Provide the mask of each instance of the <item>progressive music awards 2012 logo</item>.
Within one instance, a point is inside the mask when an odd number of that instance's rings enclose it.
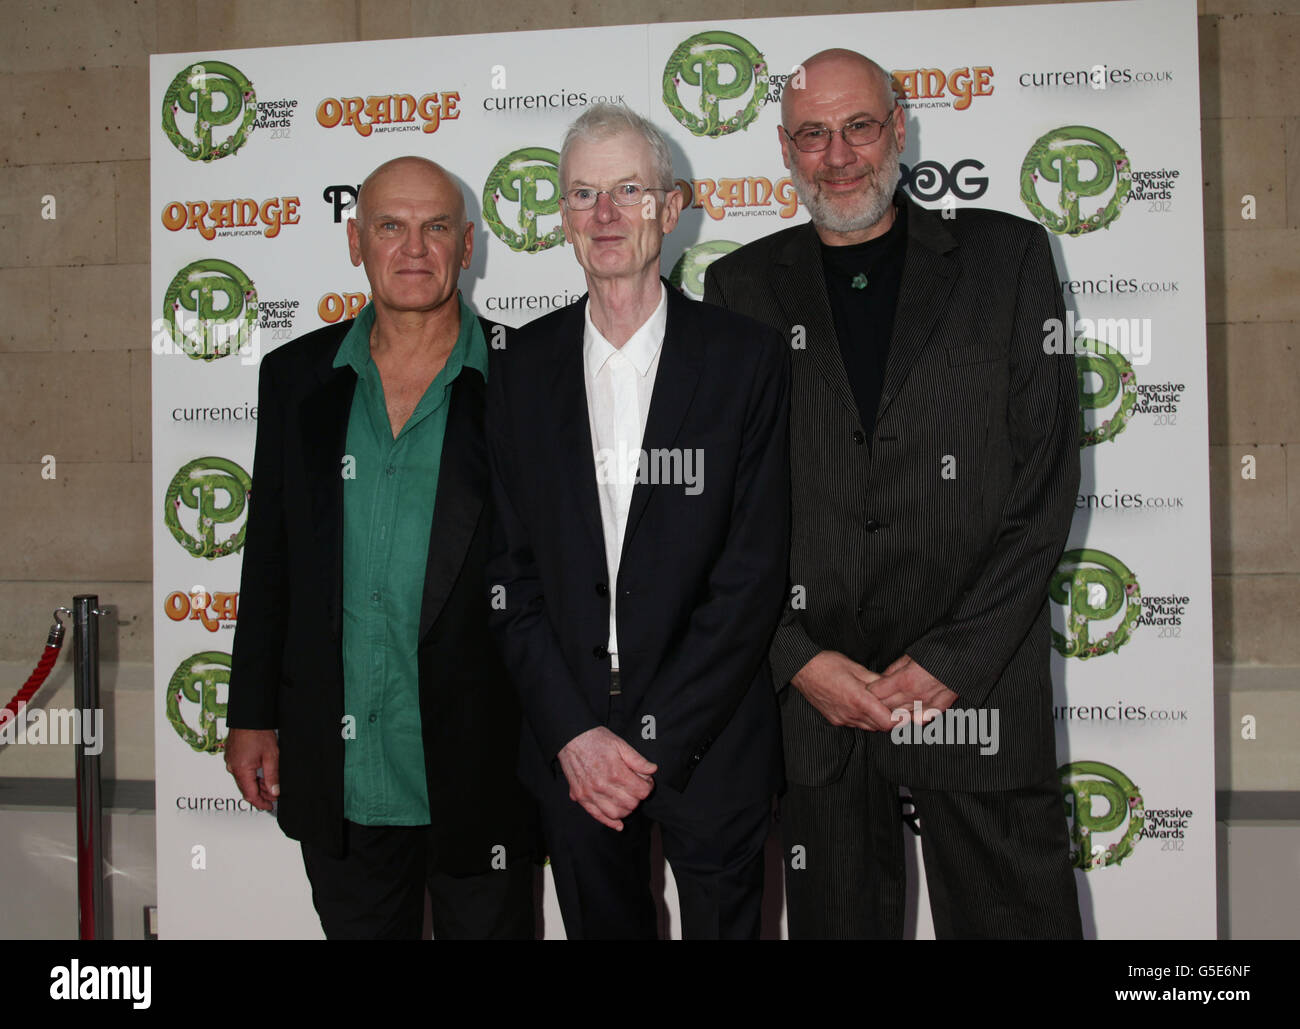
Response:
[[[557,151],[544,147],[527,147],[513,151],[499,160],[487,177],[482,193],[483,218],[493,233],[514,251],[532,254],[542,252],[565,242],[560,218],[560,192]],[[515,228],[507,225],[505,210],[513,206]],[[548,228],[543,228],[542,219],[555,218]]]
[[[227,694],[231,664],[230,654],[220,651],[201,651],[183,660],[171,675],[166,691],[165,716],[178,736],[196,752],[215,754],[223,752],[226,734],[222,727],[227,714],[227,701],[220,699]]]
[[[180,352],[198,360],[212,361],[238,352],[256,361],[259,351],[259,307],[257,290],[251,278],[231,262],[214,258],[193,261],[178,271],[164,291],[161,331],[154,336],[154,350],[159,353]]]
[[[728,240],[709,240],[697,244],[687,249],[672,267],[668,277],[669,283],[691,299],[698,300],[702,299],[704,294],[704,276],[708,266],[721,257],[739,248],[741,244]]]
[[[1072,125],[1058,128],[1042,135],[1030,148],[1022,164],[1020,179],[1022,200],[1034,218],[1055,234],[1077,237],[1101,228],[1107,228],[1119,217],[1132,186],[1132,169],[1128,156],[1122,147],[1106,133],[1090,126]],[[1040,193],[1040,184],[1050,187]]]
[[[1070,860],[1073,867],[1087,871],[1119,864],[1132,854],[1138,840],[1142,838],[1145,818],[1144,801],[1136,785],[1119,769],[1098,761],[1078,761],[1061,766],[1058,771],[1064,797],[1067,817],[1070,823]]]
[[[1080,447],[1084,448],[1113,440],[1126,427],[1134,412],[1138,398],[1138,383],[1133,367],[1122,352],[1100,341],[1079,337],[1073,341],[1080,403]]]
[[[1052,602],[1065,607],[1064,633],[1051,629],[1052,646],[1064,657],[1084,659],[1114,653],[1129,640],[1142,615],[1141,591],[1135,574],[1116,557],[1101,550],[1084,548],[1065,551],[1049,583],[1049,597]]]
[[[194,557],[212,560],[236,553],[242,549],[246,526],[245,513],[252,479],[240,465],[223,457],[205,456],[188,462],[177,471],[167,487],[164,500],[164,523],[175,540]]]
[[[169,141],[185,156],[193,161],[211,162],[236,153],[246,142],[257,121],[257,100],[253,84],[240,70],[225,62],[206,60],[189,65],[177,74],[164,93],[162,104],[162,128]]]
[[[743,37],[722,29],[694,34],[677,46],[667,60],[662,74],[663,102],[674,118],[695,136],[718,138],[747,128],[757,117],[767,98],[768,68],[764,55]],[[693,105],[698,114],[687,108]],[[690,100],[682,95],[689,91]]]

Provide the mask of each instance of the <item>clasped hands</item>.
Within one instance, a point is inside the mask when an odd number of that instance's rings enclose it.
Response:
[[[878,675],[839,652],[823,651],[806,664],[791,681],[833,726],[851,726],[870,731],[891,731],[895,725],[913,720],[915,701],[922,704],[921,722],[927,722],[954,704],[958,696],[905,654]],[[556,755],[568,782],[570,799],[580,804],[595,820],[617,831],[623,830],[623,820],[653,791],[656,766],[610,729],[600,726],[576,736]]]
[[[622,738],[604,726],[598,726],[575,737],[559,751],[557,757],[568,782],[570,799],[578,803],[599,823],[622,832],[623,821],[653,790],[656,764],[647,760]]]
[[[908,656],[904,654],[878,675],[840,652],[827,650],[819,653],[796,674],[791,682],[832,725],[854,727],[869,731],[890,731],[897,725],[913,720],[915,701],[922,704],[921,722],[927,722],[949,708],[959,697]]]

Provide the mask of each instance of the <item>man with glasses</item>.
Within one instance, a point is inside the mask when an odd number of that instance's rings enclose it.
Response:
[[[759,934],[765,841],[772,797],[780,785],[780,738],[767,650],[783,604],[789,535],[788,356],[780,334],[747,318],[687,300],[661,280],[662,238],[675,227],[681,208],[666,141],[655,127],[626,108],[597,104],[576,120],[565,137],[559,161],[564,232],[587,279],[585,298],[511,333],[490,368],[487,423],[498,534],[489,568],[495,623],[524,714],[519,774],[539,801],[557,892],[568,938],[655,938],[658,924],[650,886],[650,831],[656,824],[676,882],[684,937],[753,938]]]
[[[1031,221],[966,207],[949,219],[919,207],[897,188],[907,126],[887,73],[859,53],[828,49],[805,62],[782,96],[781,152],[811,221],[742,247],[708,268],[704,300],[754,315],[792,338],[792,597],[770,650],[782,716],[788,789],[780,808],[791,937],[898,937],[903,927],[904,872],[899,787],[908,788],[919,823],[932,914],[939,937],[1078,937],[1081,927],[1055,755],[1049,658],[1048,581],[1066,541],[1079,478],[1077,385],[1073,358],[1044,354],[1044,330],[1063,323],[1064,311],[1046,233]]]

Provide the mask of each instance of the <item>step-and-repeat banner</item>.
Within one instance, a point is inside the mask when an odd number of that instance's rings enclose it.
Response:
[[[216,37],[195,53],[151,58],[152,369],[158,887],[160,930],[165,937],[320,936],[297,846],[241,799],[222,762],[227,688],[254,448],[259,357],[291,338],[355,314],[367,299],[367,280],[349,261],[344,227],[363,177],[384,160],[411,153],[435,159],[461,179],[477,229],[474,262],[460,284],[476,311],[515,326],[582,296],[585,280],[560,230],[556,160],[565,127],[590,103],[623,101],[668,132],[686,210],[663,255],[673,285],[698,298],[706,264],[743,243],[807,219],[778,152],[779,98],[798,62],[830,45],[860,49],[892,71],[909,126],[902,183],[918,201],[959,219],[964,206],[992,207],[1041,222],[1050,232],[1069,319],[1044,345],[1077,352],[1084,470],[1070,542],[1051,584],[1060,780],[1087,931],[1101,937],[1212,937],[1215,931],[1212,688],[1205,338],[1197,44],[1194,0],[1134,0],[1130,2],[630,26],[228,51]],[[563,934],[548,881],[546,934]],[[931,931],[924,901],[915,914],[919,936]],[[903,801],[899,831],[919,831]]]

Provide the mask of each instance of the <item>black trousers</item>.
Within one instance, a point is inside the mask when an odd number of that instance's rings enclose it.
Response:
[[[535,939],[534,866],[530,861],[509,861],[505,868],[470,877],[454,877],[433,869],[434,837],[429,826],[367,826],[345,822],[345,856],[337,859],[308,844],[302,844],[304,862],[312,890],[313,903],[328,939],[421,939],[425,890],[430,894],[434,939]]]
[[[1082,938],[1082,927],[1060,786],[1055,775],[1041,783],[1015,791],[963,792],[909,789],[919,822],[925,872],[936,936],[941,939]],[[788,931],[791,939],[898,939],[903,931],[905,894],[904,831],[897,785],[872,770],[866,747],[858,740],[842,778],[826,787],[789,786],[781,801],[780,820],[784,854]]]
[[[621,832],[605,827],[568,797],[568,782],[561,771],[541,799],[542,822],[567,938],[572,939],[657,939],[657,916],[650,884],[651,830],[658,824],[663,850],[677,886],[684,939],[759,939],[764,871],[763,852],[771,817],[770,798],[733,812],[704,811],[688,795],[660,786],[626,818]],[[611,696],[613,714],[622,698]]]

